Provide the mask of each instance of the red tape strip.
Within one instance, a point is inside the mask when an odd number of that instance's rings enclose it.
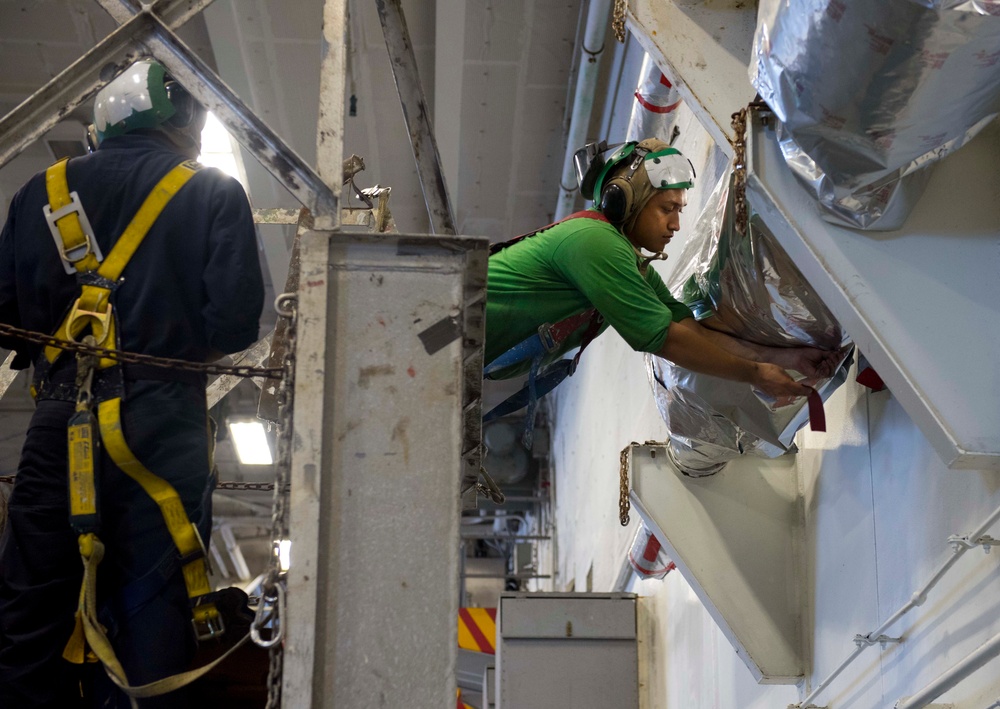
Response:
[[[810,423],[811,430],[817,432],[826,432],[826,422],[823,402],[818,392],[814,389],[810,388],[810,393],[808,396],[808,403]]]

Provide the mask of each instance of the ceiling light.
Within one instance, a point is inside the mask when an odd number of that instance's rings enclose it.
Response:
[[[273,459],[263,424],[258,421],[229,421],[228,425],[240,463],[246,465],[268,465],[273,463]]]

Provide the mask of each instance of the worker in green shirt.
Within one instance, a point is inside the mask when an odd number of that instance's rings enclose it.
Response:
[[[654,138],[620,146],[605,162],[596,153],[587,170],[579,168],[584,195],[593,194],[595,208],[498,247],[489,259],[486,328],[486,377],[500,380],[531,371],[527,390],[487,415],[486,421],[528,405],[530,418],[535,402],[575,368],[575,358],[554,362],[567,352],[586,343],[610,326],[636,351],[656,354],[692,371],[744,382],[773,397],[808,396],[810,388],[795,381],[785,370],[793,370],[812,378],[832,376],[838,355],[809,347],[773,348],[738,339],[696,322],[690,310],[672,296],[655,270],[648,267],[680,229],[680,215],[687,202],[686,190],[693,186],[694,168],[677,150]]]

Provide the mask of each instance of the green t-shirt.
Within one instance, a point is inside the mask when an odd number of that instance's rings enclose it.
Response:
[[[606,222],[585,218],[577,218],[559,224],[504,249],[489,259],[486,317],[486,364],[536,332],[542,323],[553,324],[594,307],[605,317],[601,332],[610,325],[637,351],[658,352],[664,344],[669,324],[691,316],[691,311],[672,296],[655,270],[649,267],[644,275],[640,274],[636,254],[628,240],[614,227]],[[579,345],[585,330],[586,324],[565,341],[560,350],[549,357],[549,362]],[[494,373],[494,378],[507,378],[528,371],[530,361]]]

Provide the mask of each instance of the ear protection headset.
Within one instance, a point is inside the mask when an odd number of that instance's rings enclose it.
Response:
[[[618,145],[606,161],[601,156],[608,148],[606,142],[588,144],[574,153],[574,163],[581,192],[586,196],[591,195],[594,202],[611,223],[619,226],[625,223],[636,206],[636,191],[632,181],[637,170],[645,163],[646,178],[654,189],[684,189],[693,187],[695,176],[694,166],[676,148],[664,147],[654,152],[634,141]],[[617,167],[627,161],[627,168],[613,177],[608,177]]]
[[[631,213],[635,202],[635,192],[631,180],[649,151],[644,148],[640,148],[636,142],[630,142],[623,145],[610,156],[595,184],[594,201],[611,223],[618,225],[623,224]],[[606,181],[607,176],[616,166],[630,159],[627,170]]]

